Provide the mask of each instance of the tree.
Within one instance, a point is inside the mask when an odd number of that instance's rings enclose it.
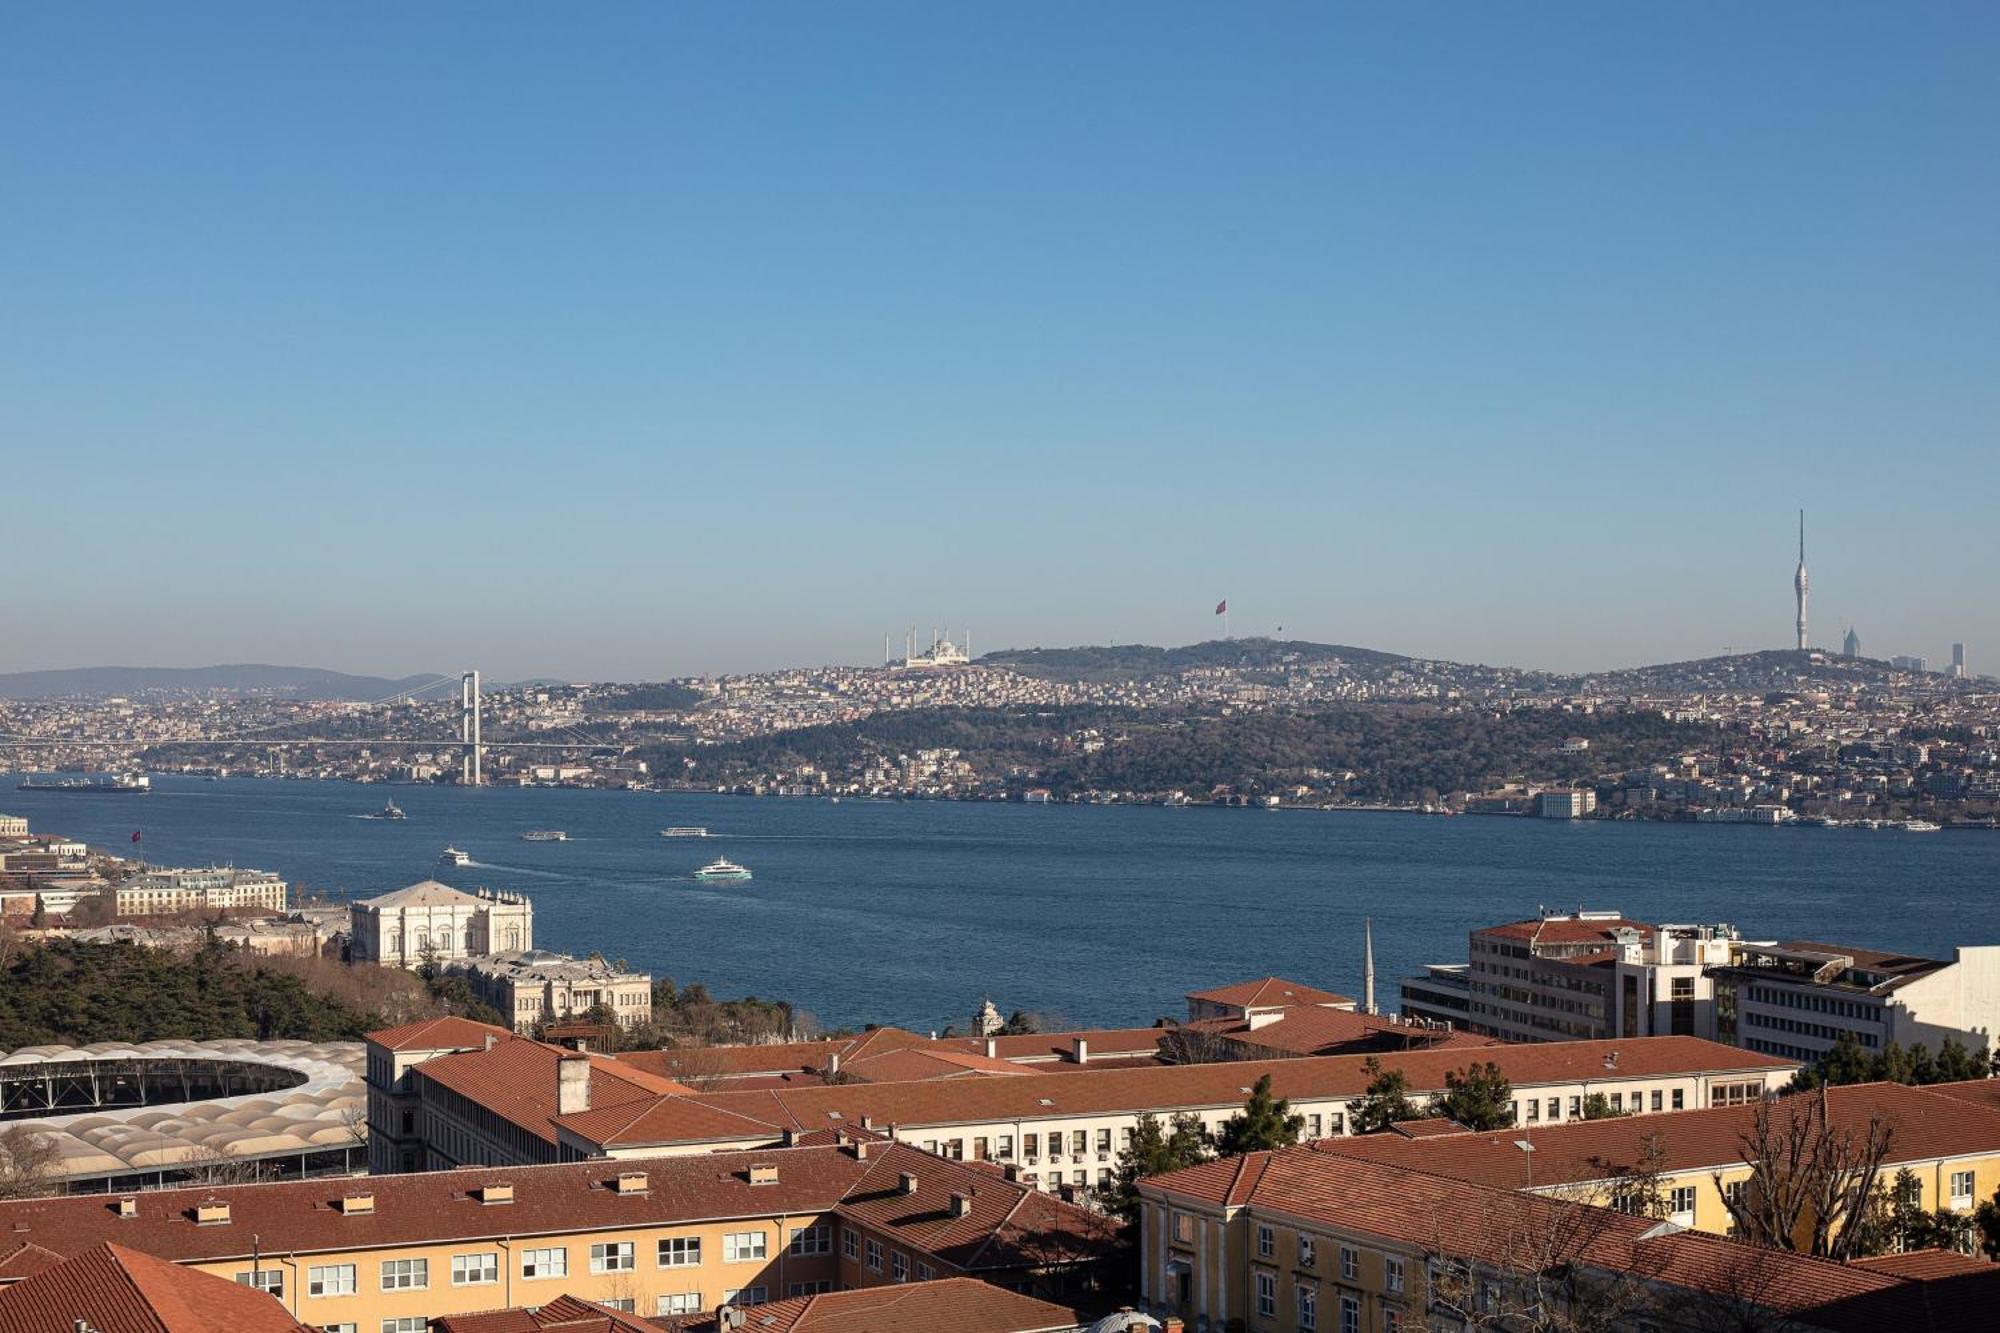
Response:
[[[1100,1203],[1107,1211],[1136,1226],[1141,1211],[1137,1184],[1143,1178],[1199,1164],[1212,1156],[1211,1141],[1199,1118],[1190,1113],[1176,1114],[1167,1127],[1155,1116],[1149,1113],[1140,1115],[1131,1141],[1120,1154],[1112,1185],[1100,1191]]]
[[[1994,1198],[1981,1203],[1974,1216],[1982,1251],[1990,1259],[2000,1260],[2000,1191],[1996,1191]]]
[[[1504,1333],[1610,1333],[1651,1326],[1666,1312],[1665,1294],[1654,1287],[1658,1276],[1635,1251],[1635,1263],[1613,1267],[1589,1262],[1625,1225],[1611,1211],[1578,1202],[1523,1193],[1494,1196],[1470,1214],[1439,1208],[1428,1261],[1422,1268],[1402,1321],[1408,1326],[1424,1326],[1423,1312],[1444,1316],[1439,1326]]]
[[[1217,1147],[1224,1156],[1291,1146],[1297,1143],[1305,1125],[1305,1115],[1291,1112],[1288,1100],[1274,1098],[1272,1094],[1272,1077],[1268,1072],[1257,1078],[1243,1111],[1224,1123],[1217,1137]]]
[[[53,1193],[61,1162],[60,1154],[52,1137],[20,1124],[0,1131],[0,1199],[18,1199],[36,1197]]]
[[[1512,1126],[1514,1115],[1511,1085],[1494,1062],[1472,1063],[1462,1072],[1449,1069],[1445,1075],[1445,1091],[1433,1099],[1430,1109],[1434,1115],[1442,1115],[1475,1131],[1488,1132]]]
[[[1663,1220],[1669,1216],[1669,1201],[1662,1183],[1665,1173],[1666,1155],[1660,1133],[1647,1133],[1642,1140],[1638,1158],[1630,1164],[1618,1164],[1595,1158],[1593,1162],[1612,1183],[1608,1201],[1609,1206],[1628,1215]]]
[[[1371,1077],[1362,1098],[1351,1104],[1349,1110],[1350,1125],[1356,1134],[1367,1134],[1385,1131],[1396,1122],[1420,1118],[1420,1112],[1409,1096],[1406,1076],[1400,1069],[1384,1071],[1377,1059],[1371,1056],[1364,1061],[1363,1071]]]
[[[1751,1173],[1738,1189],[1726,1188],[1720,1170],[1711,1176],[1741,1234],[1755,1243],[1843,1261],[1851,1258],[1867,1239],[1866,1216],[1894,1135],[1890,1125],[1877,1114],[1861,1129],[1837,1127],[1831,1121],[1826,1090],[1758,1104],[1750,1126],[1739,1137],[1739,1156]]]
[[[1040,1031],[1040,1027],[1034,1018],[1023,1011],[1016,1009],[1005,1021],[995,1035],[1006,1036],[1033,1035]]]
[[[1613,1107],[1606,1095],[1600,1092],[1586,1094],[1582,1103],[1582,1119],[1587,1120],[1599,1120],[1625,1117],[1627,1112]]]

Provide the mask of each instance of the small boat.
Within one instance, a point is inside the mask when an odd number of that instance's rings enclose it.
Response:
[[[556,830],[538,829],[523,832],[520,836],[523,841],[532,842],[566,842],[568,838],[566,831]]]
[[[462,867],[472,865],[472,859],[470,854],[448,845],[439,857],[440,864]]]
[[[704,882],[739,882],[752,880],[753,876],[750,870],[725,858],[720,858],[694,873],[694,879]]]
[[[1929,820],[1917,819],[1910,819],[1899,825],[1905,832],[1932,832],[1941,830],[1941,825]]]
[[[711,836],[707,828],[702,826],[675,826],[660,830],[660,836],[671,838],[699,838]]]
[[[363,817],[374,820],[401,821],[406,818],[405,812],[391,800],[379,812]]]

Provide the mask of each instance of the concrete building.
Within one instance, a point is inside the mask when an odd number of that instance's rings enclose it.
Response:
[[[1573,915],[1555,913],[1471,932],[1468,965],[1437,965],[1402,984],[1403,1014],[1510,1041],[1540,1041],[1671,1035],[1714,1037],[1713,988],[1707,969],[1729,963],[1738,934],[1729,926],[1658,925],[1625,919],[1618,911],[1580,911]]]
[[[580,1018],[599,1005],[604,1007],[621,1027],[636,1027],[652,1020],[652,979],[649,974],[622,970],[600,958],[582,959],[543,950],[531,949],[499,953],[461,966],[477,997],[509,1018],[517,1032],[545,1023]]]
[[[429,879],[387,894],[354,903],[351,910],[352,960],[412,968],[429,958],[444,965],[533,948],[533,904],[525,896],[484,890],[469,894]]]
[[[0,813],[0,839],[26,839],[29,835],[29,823],[26,817]]]
[[[187,911],[215,911],[249,909],[283,912],[287,906],[287,884],[277,876],[268,872],[227,867],[212,867],[201,869],[151,869],[116,884],[113,889],[115,912],[118,916],[162,915]]]
[[[1782,1058],[1810,1061],[1830,1050],[1843,1033],[1851,1036],[1866,1052],[1881,1052],[1891,1041],[1907,1048],[1920,1043],[1935,1051],[1946,1038],[1956,1038],[1976,1054],[1993,1051],[1996,1031],[2000,1031],[2000,946],[1959,947],[1949,961],[1806,941],[1737,945],[1733,964],[1714,970],[1716,1039]]]
[[[1573,819],[1582,818],[1594,812],[1597,804],[1596,791],[1589,789],[1571,789],[1565,790],[1543,791],[1537,794],[1536,813],[1541,819]]]

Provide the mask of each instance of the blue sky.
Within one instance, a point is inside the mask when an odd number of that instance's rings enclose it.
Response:
[[[2000,10],[1989,4],[1146,4],[13,5],[0,12],[0,446],[12,497],[0,538],[11,612],[0,667],[264,660],[340,667],[628,678],[873,657],[892,626],[970,623],[978,646],[1207,638],[1226,595],[1238,634],[1266,631],[1459,659],[1588,668],[1786,642],[1795,508],[1811,511],[1815,639],[1857,622],[1868,651],[1928,653],[1967,639],[1976,670],[1999,665],[2000,327]]]

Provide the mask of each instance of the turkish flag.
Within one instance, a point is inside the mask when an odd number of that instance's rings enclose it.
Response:
[[[142,841],[141,831],[134,830],[130,836],[130,841],[136,844]]]
[[[1214,615],[1223,615],[1227,613],[1228,607],[1227,600],[1225,599],[1218,603],[1215,609]]]

